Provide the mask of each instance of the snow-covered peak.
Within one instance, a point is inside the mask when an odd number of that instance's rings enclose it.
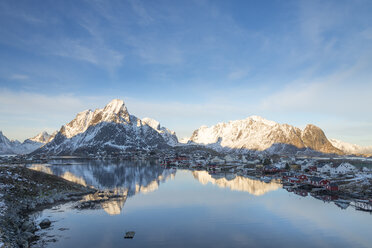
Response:
[[[253,121],[262,123],[269,126],[274,126],[278,124],[279,123],[277,123],[273,121],[268,120],[260,116],[254,115],[249,117],[245,120],[251,120]]]
[[[108,113],[106,112],[110,113],[119,114],[121,112],[128,112],[126,107],[124,101],[119,99],[114,99],[106,105],[103,110],[103,112]]]
[[[124,103],[124,101],[117,99],[115,99],[110,102],[102,109],[97,109],[94,111],[90,110],[86,110],[77,114],[74,120],[73,120],[62,128],[61,130],[64,136],[70,138],[80,133],[84,132],[91,126],[97,125],[102,122],[129,123],[130,123],[130,116]]]
[[[51,136],[52,135],[50,135],[45,131],[44,131],[40,133],[34,137],[29,139],[30,140],[35,142],[44,143],[48,142]]]

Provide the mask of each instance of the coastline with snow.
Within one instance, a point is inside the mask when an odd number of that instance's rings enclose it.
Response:
[[[30,216],[34,213],[43,209],[52,207],[55,205],[71,201],[78,201],[85,195],[94,193],[96,190],[82,186],[53,175],[45,174],[46,173],[31,170],[23,166],[7,165],[0,165],[0,187],[1,191],[0,196],[0,247],[8,248],[13,247],[29,247],[31,243],[36,242],[40,237],[34,233],[40,229],[39,224],[34,222]]]

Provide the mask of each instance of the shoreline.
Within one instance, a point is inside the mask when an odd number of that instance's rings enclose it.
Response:
[[[71,182],[57,176],[29,169],[21,165],[2,165],[0,168],[0,187],[1,191],[0,198],[0,248],[17,247],[29,247],[40,238],[34,233],[40,229],[40,223],[36,223],[29,217],[35,213],[63,203],[81,200],[85,195],[96,193],[97,190]]]

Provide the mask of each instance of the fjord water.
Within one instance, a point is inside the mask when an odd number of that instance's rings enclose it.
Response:
[[[304,197],[288,192],[275,182],[268,183],[231,174],[222,176],[216,175],[212,176],[203,171],[197,171],[166,169],[148,161],[142,162],[123,162],[117,163],[90,161],[70,161],[67,165],[65,161],[54,161],[54,165],[31,165],[31,168],[60,176],[66,179],[103,190],[109,190],[126,196],[101,204],[98,209],[79,210],[72,208],[73,204],[66,204],[58,208],[45,210],[37,217],[41,219],[47,217],[53,221],[52,227],[46,231],[44,239],[55,236],[47,243],[47,247],[258,247],[371,247],[372,241],[371,229],[372,223],[372,214],[356,211],[352,208],[342,209],[331,202],[324,202],[310,196]],[[124,239],[125,231],[136,231],[134,239]]]

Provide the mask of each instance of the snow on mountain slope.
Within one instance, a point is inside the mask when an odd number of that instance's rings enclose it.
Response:
[[[191,142],[207,145],[212,148],[222,148],[248,150],[256,150],[261,151],[266,150],[278,144],[283,145],[288,148],[293,147],[300,149],[308,148],[325,153],[341,153],[341,151],[334,147],[332,145],[327,139],[323,131],[319,128],[313,125],[308,125],[303,131],[296,127],[286,124],[280,124],[270,121],[258,116],[252,116],[242,120],[231,121],[227,123],[219,123],[211,127],[203,126],[194,131],[190,139]]]
[[[372,146],[365,147],[354,144],[349,143],[345,142],[335,139],[330,139],[330,141],[334,147],[335,147],[341,150],[347,154],[355,154],[355,155],[359,154],[363,154],[367,155],[368,154],[372,154]]]
[[[123,101],[116,99],[106,105],[103,109],[89,110],[84,111],[77,114],[76,118],[69,123],[63,126],[53,140],[35,152],[43,152],[51,154],[66,154],[89,153],[94,153],[100,151],[105,151],[109,152],[120,151],[130,149],[151,149],[158,148],[160,149],[168,147],[167,142],[173,142],[172,132],[164,128],[160,128],[160,124],[153,128],[155,120],[149,121],[150,125],[146,123],[134,116],[130,115]]]
[[[32,138],[28,139],[28,140],[40,143],[47,143],[51,137],[52,136],[48,134],[48,133],[44,131],[44,132],[39,133],[39,134]]]
[[[15,145],[14,141],[10,141],[2,132],[1,130],[0,132],[0,154],[14,154],[14,152],[13,150]]]
[[[0,130],[0,154],[27,154],[34,151],[39,148],[50,140],[51,136],[48,133],[44,132],[41,133],[32,138],[28,139],[27,139],[22,143],[16,140],[14,141],[10,141],[7,137],[6,138]]]
[[[175,132],[168,129],[164,127],[161,127],[160,123],[157,121],[153,119],[146,117],[147,118],[143,118],[142,121],[143,123],[148,125],[158,132],[164,138],[168,145],[173,146],[177,145],[179,143]]]

